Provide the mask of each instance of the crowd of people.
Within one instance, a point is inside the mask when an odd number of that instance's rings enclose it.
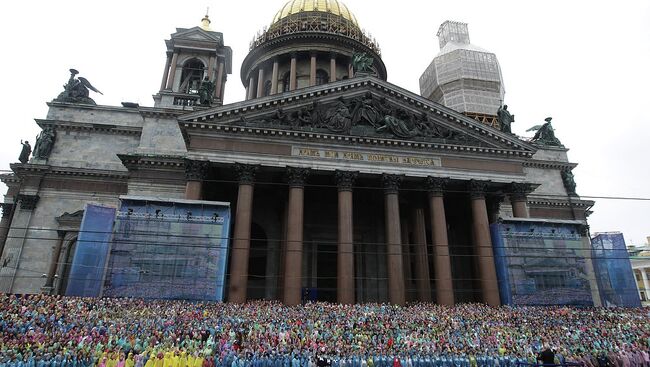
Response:
[[[448,307],[431,304],[414,304],[404,307],[381,304],[342,305],[325,303],[313,303],[292,307],[269,301],[257,301],[243,304],[104,298],[78,298],[38,295],[21,296],[0,294],[0,367],[378,367],[513,367],[527,363],[536,363],[540,355],[553,351],[555,363],[572,362],[587,367],[650,367],[650,313],[647,309],[540,307],[491,307],[480,304],[464,304]]]

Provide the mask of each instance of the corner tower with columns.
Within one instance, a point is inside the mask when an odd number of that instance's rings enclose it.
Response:
[[[177,28],[176,32],[171,35],[170,39],[165,41],[167,47],[166,58],[160,90],[154,97],[156,107],[191,106],[199,105],[199,91],[204,80],[209,81],[213,86],[210,98],[210,105],[222,105],[227,77],[232,71],[232,51],[230,47],[224,45],[223,34],[212,30],[210,26],[211,22],[207,14],[202,20],[201,25],[191,28]]]

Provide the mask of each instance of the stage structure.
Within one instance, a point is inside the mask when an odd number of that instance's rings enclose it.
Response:
[[[559,305],[592,306],[600,304],[591,256],[590,244],[580,233],[586,229],[579,221],[520,219],[508,219],[492,225],[491,228],[500,294],[502,303],[512,305]]]
[[[119,210],[92,205],[88,205],[82,223],[66,294],[77,296],[91,296],[130,297],[222,301],[224,296],[224,286],[229,240],[230,211],[228,203],[175,200],[131,196],[122,198]]]

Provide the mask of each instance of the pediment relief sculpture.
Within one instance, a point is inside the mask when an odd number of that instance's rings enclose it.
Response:
[[[350,98],[340,97],[335,100],[324,103],[315,101],[310,105],[294,109],[288,109],[278,108],[273,114],[258,118],[247,118],[243,116],[234,123],[250,126],[277,127],[308,131],[328,131],[334,133],[349,135],[407,139],[412,140],[434,141],[457,144],[483,146],[488,144],[473,137],[462,131],[453,129],[438,123],[426,112],[415,113],[391,102],[385,97],[378,97],[367,91],[364,95]]]

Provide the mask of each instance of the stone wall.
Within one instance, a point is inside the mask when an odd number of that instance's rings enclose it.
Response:
[[[14,216],[2,259],[3,266],[0,270],[0,291],[20,294],[29,293],[39,293],[47,280],[44,276],[48,271],[54,247],[57,242],[58,236],[57,232],[58,224],[56,217],[60,216],[66,212],[70,213],[84,209],[86,203],[91,203],[116,207],[118,203],[117,195],[101,195],[88,193],[41,190],[39,194],[39,199],[35,209],[31,210],[23,208],[19,205]]]

